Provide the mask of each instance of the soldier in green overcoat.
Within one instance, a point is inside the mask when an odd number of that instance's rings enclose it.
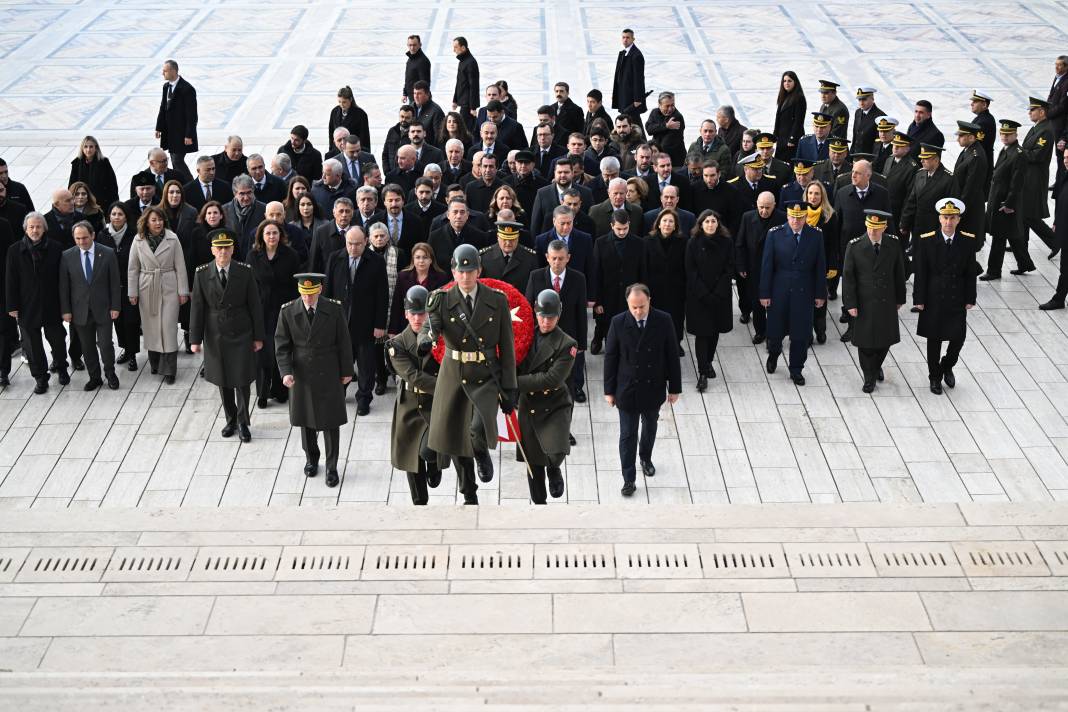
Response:
[[[1023,237],[1027,237],[1029,231],[1034,231],[1051,251],[1049,258],[1053,259],[1060,250],[1053,231],[1043,220],[1049,216],[1048,203],[1050,163],[1056,140],[1051,123],[1046,116],[1051,104],[1041,99],[1030,96],[1028,115],[1034,124],[1020,144],[1024,166],[1020,191],[1020,204],[1019,211]]]

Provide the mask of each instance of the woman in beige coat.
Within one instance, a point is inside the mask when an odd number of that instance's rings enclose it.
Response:
[[[190,292],[182,246],[176,234],[166,228],[166,216],[158,206],[146,208],[138,222],[138,233],[131,248],[128,271],[129,298],[131,303],[139,307],[142,331],[152,373],[162,375],[164,383],[174,384],[177,366],[179,307],[188,301]]]

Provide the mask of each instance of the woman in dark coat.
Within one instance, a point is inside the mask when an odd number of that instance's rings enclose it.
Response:
[[[170,180],[164,183],[160,205],[166,216],[169,229],[175,233],[181,243],[185,254],[190,254],[192,237],[198,215],[197,210],[185,202],[182,187],[178,180]],[[192,353],[189,341],[189,326],[190,302],[181,305],[179,312],[179,322],[183,331],[184,349],[187,354]]]
[[[82,139],[78,154],[71,162],[71,169],[68,186],[79,181],[83,182],[89,186],[90,191],[96,199],[99,205],[110,205],[119,198],[116,177],[109,160],[102,155],[98,141],[92,136],[87,136]]]
[[[645,237],[648,278],[652,302],[655,307],[670,313],[679,342],[679,356],[683,355],[681,343],[685,335],[683,328],[686,311],[686,286],[685,271],[687,237],[679,231],[677,211],[670,208],[661,211],[655,220],[649,235]]]
[[[789,70],[783,73],[778,94],[774,131],[777,140],[775,157],[788,162],[793,158],[798,142],[804,135],[804,124],[807,111],[807,102],[796,73]]]
[[[257,228],[254,245],[247,258],[258,286],[264,316],[265,336],[264,347],[257,353],[257,374],[256,379],[258,408],[266,408],[269,396],[280,403],[286,402],[288,395],[287,389],[282,385],[275,354],[274,336],[281,307],[286,303],[298,297],[295,276],[302,269],[299,254],[289,246],[284,225],[276,221],[264,220]]]
[[[187,273],[190,285],[192,282],[195,270],[199,266],[215,260],[207,234],[218,227],[225,227],[225,217],[220,203],[213,200],[207,202],[201,209],[197,217],[196,222],[191,234],[189,249],[185,252],[187,263]]]
[[[115,200],[107,210],[108,222],[103,230],[99,231],[96,238],[97,242],[114,250],[118,261],[120,287],[122,295],[128,294],[128,268],[130,252],[136,232],[136,226],[125,203]],[[116,364],[126,364],[129,371],[138,371],[136,358],[140,345],[140,319],[139,308],[131,303],[127,298],[122,298],[119,316],[113,323],[120,349]]]
[[[103,229],[107,218],[88,185],[80,180],[70,184],[69,190],[73,199],[75,210],[83,215],[85,220],[89,221],[95,233]]]
[[[452,111],[446,114],[445,119],[441,122],[441,126],[437,140],[437,145],[444,150],[446,142],[450,139],[455,138],[459,140],[463,143],[465,154],[472,145],[474,140],[462,116],[457,111]]]
[[[823,234],[826,265],[828,280],[837,277],[841,266],[841,257],[843,252],[840,248],[840,219],[832,207],[825,187],[821,181],[813,180],[805,189],[805,199],[808,204],[807,222],[810,226],[818,228]],[[821,307],[814,307],[814,328],[817,343],[822,344],[826,342],[827,320],[827,302]]]
[[[404,316],[403,299],[409,288],[416,285],[421,285],[431,292],[447,284],[451,277],[437,265],[433,248],[426,242],[415,243],[412,249],[411,263],[397,274],[387,334],[391,337],[401,333],[408,324]]]
[[[370,139],[368,116],[366,112],[355,103],[353,92],[349,86],[343,86],[337,92],[338,105],[332,109],[329,120],[329,129],[327,146],[333,145],[333,133],[336,128],[343,127],[349,130],[350,134],[358,136],[361,141],[361,149],[371,154],[372,150]]]
[[[289,179],[287,186],[287,196],[283,203],[285,210],[286,222],[293,222],[297,220],[298,214],[298,206],[299,198],[304,194],[310,192],[311,186],[310,182],[302,176],[296,175]]]
[[[304,239],[304,243],[310,247],[315,232],[320,226],[330,222],[322,217],[319,207],[309,192],[301,195],[297,200],[297,214],[294,220],[290,221],[288,225],[296,229]]]
[[[712,210],[705,210],[699,216],[686,250],[686,324],[688,332],[695,336],[695,353],[699,376],[696,389],[703,392],[707,387],[708,378],[716,378],[716,373],[712,364],[720,334],[732,331],[733,325],[731,280],[734,273],[734,244],[718,213]]]

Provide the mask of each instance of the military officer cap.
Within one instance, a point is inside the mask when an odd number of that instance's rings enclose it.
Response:
[[[794,175],[801,175],[809,173],[813,170],[814,162],[807,160],[794,158],[796,159],[792,159]]]
[[[841,137],[833,137],[828,140],[829,151],[836,153],[844,153],[848,151],[849,140]]]
[[[832,116],[822,112],[810,112],[813,118],[813,125],[817,127],[823,127],[830,126],[833,120]]]
[[[874,209],[864,209],[865,219],[865,225],[870,228],[876,229],[881,228],[887,228],[888,220],[891,216],[891,213],[885,211]]]
[[[943,147],[936,146],[931,144],[921,143],[921,148],[918,157],[921,159],[939,157],[943,151]]]
[[[481,262],[478,250],[475,246],[465,243],[458,246],[453,253],[451,261],[451,268],[458,272],[467,272],[479,270],[481,267]]]
[[[300,273],[294,275],[297,283],[298,292],[303,295],[320,294],[325,279],[325,275],[320,273]]]
[[[971,100],[976,101],[983,101],[987,103],[992,102],[992,97],[984,93],[977,90],[973,90]]]
[[[958,119],[957,124],[958,128],[956,132],[957,135],[977,135],[982,131],[981,127],[974,123],[970,122],[960,121]]]
[[[762,132],[755,137],[754,145],[758,148],[764,148],[773,147],[776,142],[776,138],[774,134],[766,132]]]
[[[809,206],[806,201],[792,201],[786,205],[786,212],[789,217],[799,218],[802,217],[807,217]]]
[[[739,165],[748,168],[761,170],[765,167],[765,162],[762,156],[754,153],[739,160]]]
[[[233,247],[235,243],[233,232],[225,228],[216,228],[208,233],[207,237],[212,247],[218,247],[222,248],[229,247]]]
[[[965,211],[965,203],[959,199],[950,197],[944,198],[936,202],[936,210],[941,215],[962,215]]]
[[[537,315],[549,317],[559,317],[562,312],[562,306],[559,294],[551,288],[542,290],[536,297],[535,311]]]
[[[496,231],[499,238],[510,241],[519,239],[520,229],[524,226],[520,223],[511,221],[498,221],[496,224]]]
[[[150,174],[146,172],[140,172],[134,176],[133,183],[134,188],[151,186],[155,188],[156,183]]]
[[[826,92],[837,91],[837,89],[840,85],[837,83],[829,80],[819,79],[819,92]]]
[[[876,91],[877,90],[871,87],[863,86],[857,88],[856,95],[857,98],[864,98],[873,96]]]
[[[404,299],[404,311],[414,314],[420,314],[425,313],[429,294],[428,290],[424,287],[420,285],[414,285],[407,290]]]
[[[1050,103],[1046,101],[1039,98],[1033,97],[1029,97],[1029,109],[1041,108],[1047,110],[1047,112],[1050,107]]]
[[[910,146],[912,143],[912,138],[903,132],[895,131],[891,144],[894,146]]]
[[[1016,133],[1021,124],[1015,121],[1007,119],[1002,119],[1000,122],[999,133],[1004,134],[1009,134]]]
[[[856,152],[852,154],[853,161],[864,160],[871,162],[875,161],[875,154],[860,152]]]
[[[877,131],[894,131],[900,122],[897,118],[889,116],[880,116],[876,124]]]
[[[536,159],[532,151],[526,150],[521,150],[516,153],[515,160],[518,163],[534,163]]]

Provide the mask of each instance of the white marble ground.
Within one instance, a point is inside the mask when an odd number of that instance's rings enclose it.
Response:
[[[374,3],[280,2],[269,7],[197,1],[166,8],[97,0],[92,2],[6,3],[0,7],[0,154],[41,205],[65,179],[80,136],[94,133],[122,179],[142,167],[152,136],[161,60],[174,56],[200,95],[202,150],[214,153],[231,132],[245,136],[247,150],[272,154],[295,122],[307,124],[321,147],[336,87],[349,83],[371,116],[373,146],[378,149],[399,100],[405,35],[418,31],[433,62],[438,101],[451,97],[455,63],[449,50],[451,36],[464,33],[481,65],[483,79],[508,79],[526,125],[556,80],[569,81],[578,100],[594,84],[609,92],[620,26],[633,26],[648,60],[648,87],[674,90],[691,130],[720,103],[734,104],[745,125],[770,127],[779,71],[794,68],[810,93],[819,77],[877,87],[879,105],[907,123],[913,101],[924,96],[934,103],[936,120],[946,135],[966,111],[973,87],[992,94],[994,115],[1024,120],[1027,95],[1046,94],[1054,56],[1065,46],[1064,2],[757,3],[693,2],[619,4],[543,0],[505,9],[483,0],[455,4],[407,3],[400,29],[395,9]],[[892,350],[885,381],[873,397],[861,393],[855,350],[832,338],[812,352],[803,389],[762,370],[763,353],[742,325],[721,340],[716,379],[703,397],[696,393],[691,359],[685,359],[685,393],[674,409],[664,409],[655,458],[659,474],[643,483],[632,502],[1039,501],[1068,499],[1068,314],[1036,311],[1051,293],[1057,269],[1035,250],[1038,273],[981,286],[955,389],[938,398],[928,393],[923,352],[911,314],[902,314],[904,341]],[[390,470],[388,436],[392,394],[376,400],[370,414],[343,429],[343,485],[336,491],[302,477],[299,441],[279,405],[253,414],[254,441],[246,446],[220,438],[216,392],[195,377],[198,359],[181,355],[178,383],[166,388],[144,370],[134,379],[123,370],[121,391],[84,394],[81,373],[68,388],[36,397],[22,368],[0,396],[0,507],[286,506],[409,501],[404,476]],[[620,501],[615,415],[599,400],[601,358],[589,358],[591,404],[576,409],[574,427],[579,443],[567,463],[567,502]],[[483,504],[526,502],[524,479],[507,446],[495,481],[481,493]],[[433,503],[454,503],[454,478],[448,473]]]

